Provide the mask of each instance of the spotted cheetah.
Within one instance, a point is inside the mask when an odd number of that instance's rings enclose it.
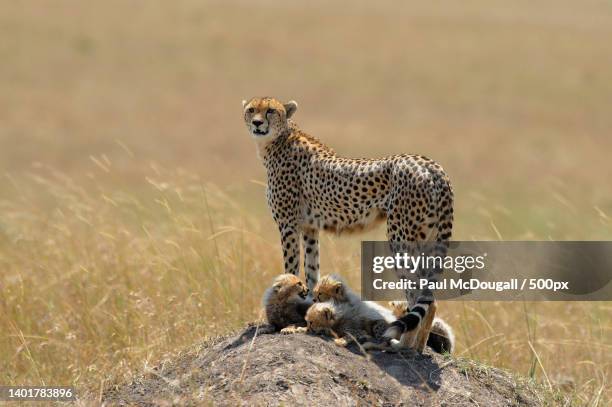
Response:
[[[243,101],[243,118],[249,132],[256,143],[259,156],[267,171],[267,201],[280,233],[285,273],[299,275],[300,241],[303,240],[306,281],[309,289],[313,289],[319,277],[319,230],[326,230],[338,233],[363,229],[386,219],[388,239],[394,252],[400,252],[403,242],[441,242],[443,251],[451,237],[453,218],[453,193],[449,178],[439,164],[421,155],[397,155],[379,159],[355,159],[339,157],[333,150],[301,130],[291,119],[299,106],[293,101],[284,104],[274,98],[262,97]],[[433,294],[429,289],[415,291],[407,290],[406,297],[412,306],[411,311],[395,322],[387,331],[386,336],[389,340],[399,338],[401,346],[423,351],[436,310]],[[432,270],[418,276],[435,280],[442,270]],[[409,271],[397,269],[397,277],[404,279],[415,278]]]
[[[292,274],[283,274],[275,278],[271,287],[266,290],[263,297],[263,305],[268,323],[278,330],[282,333],[291,333],[297,326],[306,326],[305,315],[308,309],[313,303],[312,299],[309,295],[309,291],[303,282],[296,276]]]

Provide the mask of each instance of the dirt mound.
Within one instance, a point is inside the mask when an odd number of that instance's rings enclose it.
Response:
[[[199,405],[210,403],[217,405],[379,405],[383,406],[408,405],[424,406],[437,405],[478,405],[483,406],[538,405],[543,404],[533,386],[500,370],[479,365],[473,362],[427,352],[422,356],[410,351],[398,353],[374,352],[365,357],[357,346],[345,349],[322,337],[300,334],[290,335],[272,334],[267,327],[249,326],[238,335],[207,342],[164,363],[128,384],[118,385],[104,391],[103,400],[109,405]]]

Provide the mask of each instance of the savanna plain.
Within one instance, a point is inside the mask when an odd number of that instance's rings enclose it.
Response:
[[[282,269],[279,236],[264,201],[265,174],[242,122],[241,100],[258,94],[299,101],[295,121],[345,156],[383,156],[402,152],[424,154],[443,164],[456,189],[454,240],[610,240],[612,236],[612,3],[604,1],[515,1],[418,2],[160,1],[52,1],[44,2],[3,2],[0,6],[0,262],[0,385],[75,385],[86,398],[95,401],[103,388],[148,370],[183,349],[261,318],[260,299],[265,288]],[[457,354],[528,377],[557,392],[559,404],[603,406],[610,402],[612,304],[603,302],[445,302],[438,311],[457,331]],[[345,237],[323,235],[321,273],[338,273],[359,288],[359,240],[384,240],[384,227],[365,235]]]

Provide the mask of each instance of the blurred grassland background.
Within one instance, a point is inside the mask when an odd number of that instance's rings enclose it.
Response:
[[[264,203],[264,171],[242,122],[241,100],[258,94],[298,100],[300,107],[295,118],[302,128],[348,156],[381,156],[403,152],[421,153],[440,161],[452,178],[456,195],[455,240],[606,240],[612,238],[612,4],[608,1],[522,1],[406,2],[172,1],[3,1],[0,12],[0,385],[75,385],[93,399],[101,389],[147,369],[185,347],[236,328],[259,317],[261,293],[282,267],[277,231]],[[442,303],[439,313],[457,329],[459,354],[530,377],[555,389],[574,404],[605,405],[610,399],[611,303],[453,303]],[[367,235],[343,238],[327,235],[322,240],[322,273],[338,272],[358,287],[360,239],[385,239],[383,228]]]

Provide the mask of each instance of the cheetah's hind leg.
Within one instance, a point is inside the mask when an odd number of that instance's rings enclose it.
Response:
[[[430,304],[428,308],[425,316],[420,325],[421,326],[417,337],[416,349],[418,353],[423,353],[429,337],[437,308],[437,304],[435,301]]]

